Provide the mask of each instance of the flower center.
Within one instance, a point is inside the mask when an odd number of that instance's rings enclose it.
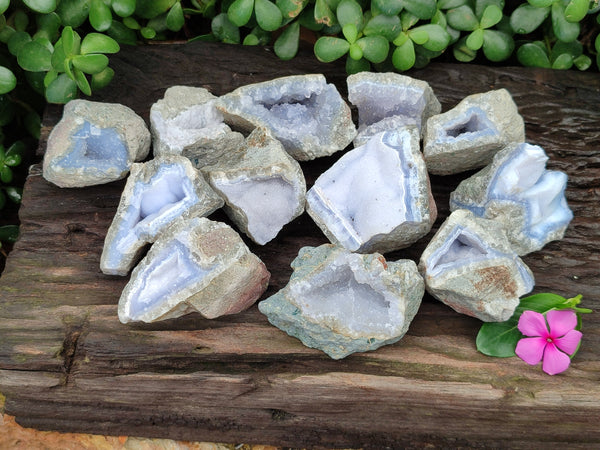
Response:
[[[552,343],[553,342],[553,338],[551,337],[547,337],[546,341],[549,343]]]

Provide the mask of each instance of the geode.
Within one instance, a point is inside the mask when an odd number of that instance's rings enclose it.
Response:
[[[510,319],[519,303],[519,298],[533,289],[534,285],[533,274],[512,249],[501,224],[490,220],[477,217],[469,210],[456,210],[448,217],[429,243],[420,259],[419,269],[425,280],[426,290],[436,298],[460,313],[472,316],[486,322],[502,322]]]
[[[111,182],[126,177],[133,162],[145,159],[149,152],[151,136],[142,118],[129,108],[120,104],[101,103],[84,100],[74,100],[65,105],[63,115],[50,134],[43,163],[43,174],[44,178],[60,187],[83,187]]]
[[[287,152],[297,160],[311,160],[318,157],[327,156],[346,147],[356,135],[356,131],[349,106],[345,103],[334,85],[327,83],[325,77],[320,74],[281,77],[270,81],[242,86],[230,93],[220,97],[217,102],[217,108],[224,113],[226,123],[249,132],[256,127],[264,127],[269,129],[275,138],[281,141]]]
[[[468,209],[478,216],[494,220],[503,225],[510,243],[517,254],[524,255],[540,249],[550,241],[561,239],[574,215],[567,205],[565,194],[567,175],[563,172],[546,169],[547,156],[541,147],[524,143],[510,145],[495,155],[491,164],[460,183],[450,197],[450,210]]]
[[[198,167],[216,163],[225,154],[243,144],[244,136],[240,133],[234,132],[223,121],[223,115],[216,109],[215,104],[216,97],[204,88],[184,86],[172,86],[165,91],[164,97],[152,105],[150,113],[150,121],[154,144],[153,149],[154,157],[165,154],[178,154],[189,158]]]
[[[179,217],[206,216],[222,206],[223,202],[186,157],[174,155],[165,155],[146,162],[133,164],[130,175],[124,188],[118,208],[106,236],[100,264],[102,272],[113,275],[126,275],[139,258],[145,244],[154,242],[161,233]]]
[[[424,283],[413,261],[407,260],[388,262],[379,254],[362,255],[350,252],[338,246],[326,244],[318,247],[303,247],[292,263],[293,273],[288,284],[276,294],[259,303],[259,309],[273,325],[301,340],[304,345],[322,350],[334,359],[343,358],[352,353],[373,350],[401,339],[407,331],[410,323],[418,311],[424,292]]]
[[[358,108],[359,125],[358,130],[360,134],[368,127],[381,121],[393,117],[397,117],[397,121],[385,121],[380,125],[380,131],[397,130],[398,121],[402,121],[406,125],[415,123],[421,135],[423,125],[428,117],[437,114],[441,111],[441,105],[427,82],[395,73],[381,73],[361,72],[347,77],[348,95],[349,101]],[[359,146],[360,140],[354,144]]]
[[[202,169],[212,187],[225,201],[225,211],[235,224],[255,242],[263,245],[275,238],[282,227],[304,212],[306,185],[300,165],[286,152],[279,141],[272,137],[267,129],[259,127],[250,134],[243,145],[235,152],[231,152],[217,164]]]
[[[431,174],[448,175],[483,167],[491,162],[494,155],[508,144],[525,142],[524,120],[518,112],[517,106],[506,88],[467,96],[454,108],[444,113],[430,117],[427,121],[423,151],[428,170]]]
[[[178,219],[165,233],[161,234],[144,258],[133,271],[130,280],[123,290],[118,307],[119,320],[123,323],[135,321],[152,322],[178,317],[196,311],[208,319],[242,311],[254,303],[266,289],[270,275],[262,261],[249,250],[235,231],[226,224],[196,217],[192,219]]]
[[[306,210],[332,243],[341,245],[349,250],[364,253],[376,252],[384,253],[409,246],[429,232],[438,213],[431,192],[429,179],[419,146],[419,135],[415,126],[396,131],[377,134],[363,146],[349,151],[317,179],[306,195],[307,201]]]

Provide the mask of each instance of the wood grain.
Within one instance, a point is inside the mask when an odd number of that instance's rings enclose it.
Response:
[[[475,337],[481,322],[458,314],[427,296],[406,337],[396,344],[336,362],[271,326],[255,306],[240,314],[208,321],[195,314],[155,324],[126,326],[117,321],[117,303],[126,278],[103,276],[98,267],[104,237],[116,209],[124,181],[82,189],[60,189],[44,181],[39,163],[30,168],[20,215],[23,228],[0,281],[0,392],[6,396],[5,410],[23,425],[40,429],[225,442],[258,443],[298,447],[382,447],[465,446],[528,447],[543,443],[547,447],[600,444],[600,411],[600,320],[597,313],[585,317],[583,345],[568,371],[553,378],[515,358],[491,359],[475,351]],[[543,146],[550,157],[549,167],[566,171],[570,178],[566,196],[575,215],[564,239],[524,258],[536,277],[536,292],[552,291],[567,296],[583,293],[585,306],[600,311],[600,78],[598,74],[452,64],[434,64],[408,74],[429,82],[446,110],[469,94],[505,87],[511,92],[525,120],[528,141]],[[116,74],[110,90],[95,95],[95,100],[127,104],[148,120],[149,107],[174,84],[204,86],[218,96],[241,85],[299,73],[322,73],[346,95],[344,64],[320,64],[307,52],[288,62],[280,62],[268,49],[210,44],[128,47],[110,58]],[[273,274],[266,297],[285,286],[291,272],[289,265],[301,246],[322,244],[327,241],[306,213],[284,228],[278,239],[262,247],[248,243]],[[439,214],[436,228],[448,214],[448,195],[464,176],[431,178]],[[303,163],[308,185],[340,156]],[[39,152],[41,158],[49,131],[60,117],[61,107],[54,106],[47,109]],[[418,258],[430,235],[411,248],[386,255],[387,259]],[[211,219],[228,220],[219,211]]]

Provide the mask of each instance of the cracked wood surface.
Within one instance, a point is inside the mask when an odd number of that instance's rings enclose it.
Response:
[[[125,326],[117,318],[118,298],[127,278],[103,276],[98,267],[104,237],[117,206],[124,181],[82,189],[59,189],[43,180],[39,163],[30,169],[21,210],[22,232],[0,280],[0,391],[6,398],[5,410],[22,425],[40,429],[225,442],[263,443],[294,447],[471,446],[475,445],[529,447],[535,443],[553,446],[599,443],[600,390],[600,322],[597,312],[585,317],[582,347],[568,372],[553,378],[515,358],[503,359],[488,358],[475,350],[475,337],[480,323],[426,297],[406,337],[396,344],[335,361],[271,326],[255,306],[240,314],[207,321],[196,314],[156,324]],[[527,141],[543,146],[550,157],[549,168],[567,171],[569,178],[567,197],[575,216],[564,239],[524,258],[536,277],[536,292],[552,291],[567,296],[583,293],[585,306],[600,311],[600,78],[598,74],[437,63],[408,74],[429,82],[446,110],[469,94],[505,87],[511,92],[526,123]],[[292,61],[281,62],[267,49],[212,44],[128,47],[110,58],[116,74],[109,91],[97,93],[95,100],[123,103],[133,108],[148,122],[149,107],[173,84],[204,86],[219,96],[241,85],[299,73],[322,73],[346,95],[344,64],[320,64],[306,51]],[[291,272],[290,263],[302,246],[326,243],[326,239],[305,213],[286,227],[277,239],[265,246],[249,245],[273,273],[267,297],[285,285]],[[435,229],[448,214],[448,195],[464,176],[431,178],[439,213]],[[339,155],[302,164],[309,186]],[[61,116],[60,106],[47,108],[39,153],[41,158],[49,131]],[[410,258],[417,260],[431,234],[411,248],[386,255],[388,259]],[[219,211],[210,218],[227,221]]]

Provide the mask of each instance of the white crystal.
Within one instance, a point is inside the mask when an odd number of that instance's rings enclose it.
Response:
[[[396,132],[379,133],[363,146],[350,151],[343,156],[329,169],[319,177],[307,194],[307,211],[331,241],[353,251],[364,253],[376,251],[383,253],[408,246],[429,232],[436,216],[437,212],[431,193],[426,168],[419,149],[419,137],[415,127],[408,127]]]

